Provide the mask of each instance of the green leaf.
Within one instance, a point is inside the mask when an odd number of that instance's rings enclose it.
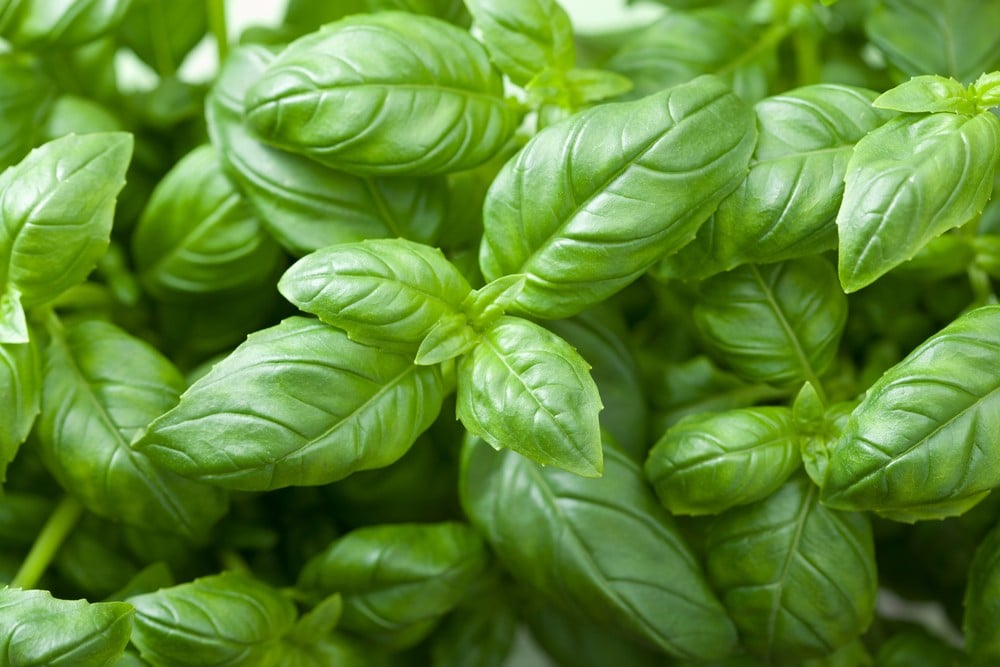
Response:
[[[585,69],[575,68],[565,73],[565,81],[572,104],[572,108],[577,109],[605,99],[619,97],[629,92],[633,87],[632,81],[624,75],[604,69]]]
[[[348,17],[294,42],[272,62],[246,95],[246,119],[253,131],[270,143],[303,154],[329,166],[362,174],[399,174],[424,175],[468,169],[484,162],[501,149],[517,125],[517,115],[504,99],[501,78],[492,67],[484,49],[467,32],[438,19],[400,12]],[[345,105],[353,110],[351,114],[338,113]]]
[[[760,266],[749,264],[709,279],[700,286],[700,298],[694,310],[694,318],[703,342],[711,353],[745,379],[778,384],[792,384],[808,380],[813,382],[828,369],[834,358],[847,319],[847,302],[839,287],[831,266],[822,258],[813,257]]]
[[[281,645],[272,655],[275,659],[274,665],[284,667],[391,667],[393,658],[387,658],[385,654],[376,651],[372,645],[358,641],[342,634],[334,634],[318,638],[309,643],[292,642],[286,638]]]
[[[338,480],[356,471],[385,466],[400,458],[438,415],[447,387],[439,367],[415,366],[409,358],[353,342],[342,331],[314,320],[294,316],[277,325],[250,335],[247,341],[188,389],[177,406],[155,421],[133,446],[179,474],[233,489],[266,490],[292,485],[319,485]]]
[[[437,17],[458,25],[467,26],[471,20],[463,0],[363,0],[370,12],[388,11],[397,10]]]
[[[41,387],[41,372],[38,345],[33,339],[27,342],[16,344],[0,343],[0,422],[3,426],[0,430],[0,483],[5,482],[7,466],[14,458],[20,446],[28,437],[40,409]]]
[[[790,408],[774,406],[688,416],[672,427],[657,441],[646,459],[645,472],[661,502],[673,514],[695,515],[716,514],[730,508],[762,500],[778,489],[800,465],[798,438]]]
[[[1000,598],[997,594],[1000,590],[1000,527],[990,531],[977,548],[970,568],[965,586],[964,605],[965,610],[962,622],[962,628],[965,634],[967,652],[976,665],[987,665],[1000,659]]]
[[[251,135],[243,123],[244,97],[248,88],[262,75],[275,56],[263,46],[245,46],[230,53],[206,103],[206,115],[209,133],[228,173],[238,185],[267,230],[292,254],[302,255],[334,243],[354,242],[369,238],[402,236],[421,243],[436,244],[445,226],[447,195],[444,178],[377,178],[361,177],[330,169],[308,158],[269,146]]]
[[[953,667],[963,664],[968,659],[966,653],[922,631],[915,629],[908,629],[894,635],[879,647],[875,664],[879,667]],[[972,644],[967,644],[973,653],[976,640],[972,639]],[[966,642],[971,641],[967,634]]]
[[[546,69],[567,71],[575,65],[575,51],[572,26],[569,16],[556,0],[467,0],[466,4],[491,58],[513,83],[523,87],[538,74]]]
[[[692,551],[682,540],[669,514],[656,502],[637,465],[613,445],[605,446],[605,469],[602,479],[588,479],[556,469],[542,467],[511,452],[496,453],[471,438],[464,451],[460,487],[463,507],[473,524],[480,530],[510,573],[562,608],[575,610],[603,627],[608,626],[645,641],[675,656],[705,660],[724,657],[736,647],[736,633],[715,596],[711,591]]]
[[[46,351],[41,415],[37,427],[39,450],[53,476],[91,512],[138,527],[192,537],[203,536],[227,510],[227,497],[220,490],[194,482],[155,465],[144,453],[132,450],[128,442],[154,419],[173,406],[184,387],[183,379],[173,365],[146,343],[132,337],[111,324],[94,320],[71,326],[63,332],[53,329]]]
[[[1000,378],[992,366],[1000,346],[1000,306],[985,306],[966,313],[916,348],[902,361],[887,371],[868,391],[849,419],[844,435],[832,449],[823,488],[823,501],[835,508],[873,510],[889,518],[904,521],[937,518],[961,514],[981,500],[1000,483],[1000,472],[992,463],[997,441],[994,435],[1000,427]]]
[[[978,103],[981,108],[988,108],[1000,106],[1000,72],[988,72],[979,77],[971,88]]]
[[[635,102],[600,105],[541,131],[500,172],[489,191],[484,208],[485,231],[479,262],[488,281],[506,274],[525,274],[528,280],[516,303],[519,312],[542,318],[568,317],[610,296],[632,282],[658,260],[687,244],[722,199],[744,178],[756,135],[751,110],[717,79],[705,77]]]
[[[317,639],[324,637],[330,634],[340,621],[343,611],[343,599],[340,593],[333,593],[324,598],[308,612],[300,617],[286,638],[291,641],[303,644],[315,643]]]
[[[762,100],[755,105],[759,135],[748,176],[735,191],[721,202],[715,216],[699,230],[696,240],[667,261],[669,276],[685,280],[704,277],[747,263],[768,263],[811,255],[837,247],[837,234],[835,220],[844,188],[843,179],[856,142],[888,119],[888,115],[871,107],[875,93],[864,89],[832,84],[822,84],[800,88]]]
[[[929,4],[921,0],[883,0],[870,12],[865,23],[865,30],[870,40],[883,51],[891,64],[909,76],[933,74],[952,77],[963,83],[969,83],[984,72],[1000,69],[1000,54],[996,47],[996,35],[992,27],[1000,22],[1000,6],[992,0],[940,0]]]
[[[473,290],[460,272],[447,260],[439,249],[401,239],[379,239],[329,246],[305,256],[288,269],[278,284],[279,291],[298,308],[315,315],[322,321],[345,330],[353,340],[404,353],[413,353],[432,329],[446,317],[461,314],[462,303]]]
[[[470,325],[468,318],[464,315],[455,313],[445,316],[435,324],[431,328],[420,344],[415,355],[414,362],[420,365],[432,365],[452,359],[469,351],[478,343],[479,338],[477,333]]]
[[[122,22],[132,0],[21,0],[17,11],[1,32],[0,36],[19,48],[43,51],[50,49],[64,49],[89,43],[113,30]]]
[[[598,390],[588,372],[589,366],[569,344],[543,327],[520,318],[503,317],[481,334],[480,340],[474,349],[462,358],[458,371],[457,415],[467,429],[496,448],[509,448],[539,463],[556,466],[587,477],[601,476],[602,452],[598,414],[602,406]]]
[[[467,525],[455,522],[435,524],[393,524],[356,529],[331,544],[307,563],[300,574],[297,587],[310,595],[324,595],[340,592],[344,601],[339,629],[399,649],[415,644],[428,635],[438,621],[461,602],[473,584],[483,577],[488,553],[480,537]]]
[[[45,75],[39,65],[23,56],[4,52],[0,57],[0,169],[5,168],[23,158],[37,142],[43,125],[43,120],[50,110],[54,96],[53,84]]]
[[[912,257],[931,239],[978,216],[989,199],[997,166],[1000,161],[1000,119],[988,111],[970,117],[947,113],[902,116],[873,131],[858,143],[847,168],[845,193],[837,221],[840,241],[839,276],[845,291],[852,292],[868,285],[894,267]]]
[[[883,93],[872,104],[878,108],[912,113],[935,112],[950,112],[970,116],[978,112],[975,96],[963,85],[954,79],[937,75],[924,75],[915,77]]]
[[[108,245],[116,197],[124,184],[124,175],[131,156],[133,140],[130,134],[117,132],[65,136],[32,151],[24,160],[0,174],[0,286],[15,287],[25,308],[49,301],[84,280]]]
[[[491,590],[486,595],[478,594],[448,615],[438,627],[431,639],[431,667],[503,667],[514,645],[519,619],[518,611],[504,592]]]
[[[292,628],[297,615],[292,601],[272,587],[243,574],[228,572],[203,578],[129,599],[136,611],[132,642],[138,647],[143,658],[160,667],[187,667],[194,665],[232,666],[243,665],[267,666],[280,664],[280,638]]]
[[[715,518],[707,532],[708,574],[738,629],[746,649],[769,664],[792,663],[828,654],[862,633],[873,619],[877,582],[871,525],[865,515],[836,512],[818,503],[818,489],[800,475],[762,502],[737,508]]]
[[[132,243],[136,268],[143,285],[152,295],[164,300],[182,300],[186,296],[263,286],[281,257],[280,249],[266,233],[236,190],[223,173],[218,157],[210,145],[202,145],[183,157],[155,188],[135,230]]]
[[[4,588],[0,590],[0,663],[14,667],[103,667],[122,654],[129,639],[133,624],[133,610],[130,604],[119,602],[88,603],[84,600],[64,600],[53,598],[47,591]]]
[[[204,36],[207,30],[207,12],[204,0],[131,0],[131,5],[119,28],[118,33],[122,43],[129,48],[143,61],[152,67],[162,76],[171,76],[179,69],[186,56]]]

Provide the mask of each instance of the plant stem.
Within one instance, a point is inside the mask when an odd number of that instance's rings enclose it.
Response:
[[[21,567],[10,583],[10,587],[23,588],[33,588],[48,567],[57,552],[82,515],[83,507],[75,497],[67,495],[58,504],[37,537]]]
[[[225,0],[207,0],[208,21],[212,32],[216,40],[218,57],[220,65],[223,63],[228,53],[228,31],[226,17]]]
[[[793,43],[796,59],[797,81],[799,87],[819,82],[821,78],[821,63],[818,45],[814,37],[807,28],[801,28],[793,35]]]

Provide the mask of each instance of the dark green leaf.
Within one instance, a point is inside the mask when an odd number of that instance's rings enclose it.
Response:
[[[503,667],[508,655],[513,647],[519,619],[517,611],[503,591],[492,591],[484,595],[477,594],[446,617],[432,636],[431,654],[432,658],[431,667]]]
[[[852,292],[866,286],[894,267],[915,255],[929,240],[978,216],[989,199],[997,166],[1000,161],[1000,118],[989,112],[983,112],[971,117],[949,113],[902,116],[871,132],[858,143],[847,167],[844,197],[837,219],[840,240],[839,275],[845,291]]]
[[[469,432],[483,438],[495,448],[509,448],[539,463],[556,466],[589,477],[600,476],[602,468],[601,440],[598,414],[602,406],[598,390],[588,372],[589,366],[568,343],[541,326],[520,318],[503,317],[482,333],[478,345],[460,361],[457,383],[458,391],[457,415]]]
[[[818,489],[800,475],[762,502],[731,510],[715,519],[708,529],[707,544],[709,577],[737,626],[746,648],[769,664],[791,663],[828,654],[861,634],[872,621],[877,583],[871,526],[864,515],[832,511],[818,502]]]
[[[492,280],[506,274],[526,274],[527,282],[517,301],[517,310],[542,318],[568,317],[604,299],[631,283],[662,257],[676,251],[690,241],[721,200],[744,178],[756,135],[751,110],[717,79],[705,77],[635,102],[601,105],[541,131],[503,168],[490,189],[484,209],[485,232],[479,260],[485,277]]]
[[[447,387],[439,367],[415,366],[410,359],[351,341],[342,331],[314,320],[294,316],[273,327],[257,332],[185,392],[179,405],[155,421],[134,447],[182,475],[235,489],[266,490],[285,486],[327,484],[357,471],[389,465],[403,455],[437,416]]]
[[[461,487],[463,507],[511,574],[563,608],[577,610],[599,624],[605,624],[651,643],[675,656],[705,659],[726,657],[736,646],[735,631],[706,582],[692,551],[682,540],[670,516],[660,506],[643,479],[640,468],[614,445],[605,445],[605,469],[602,479],[588,479],[553,468],[545,468],[510,452],[496,452],[473,439],[464,451]]]
[[[246,94],[246,118],[251,128],[270,143],[308,156],[332,167],[363,174],[399,174],[426,175],[470,168],[485,161],[501,149],[517,125],[516,114],[504,99],[501,78],[491,65],[485,51],[467,32],[438,19],[398,11],[346,18],[296,41],[278,56]],[[349,115],[338,112],[346,105],[353,110]]]
[[[978,547],[969,572],[965,590],[964,604],[965,610],[962,625],[966,640],[966,648],[969,655],[975,660],[974,664],[985,666],[1000,660],[1000,585],[1000,528],[994,528],[986,537]]]
[[[144,453],[132,450],[129,441],[153,420],[174,405],[184,387],[183,379],[169,361],[143,342],[104,322],[90,321],[69,327],[64,333],[55,329],[46,351],[41,415],[38,426],[39,449],[50,471],[67,491],[75,495],[92,512],[133,526],[189,536],[203,535],[227,510],[227,500],[223,492],[176,475],[155,465]]]
[[[732,507],[762,500],[780,487],[800,463],[798,438],[791,412],[787,407],[772,406],[688,416],[669,429],[650,451],[645,464],[645,471],[661,502],[673,514],[716,514]]]
[[[876,658],[876,667],[957,667],[964,664],[967,658],[965,653],[921,631],[915,630],[908,630],[893,635],[890,639],[880,646]],[[973,649],[976,640],[971,640],[970,649]]]
[[[137,609],[132,641],[140,650],[142,657],[159,667],[189,667],[193,665],[231,666],[252,665],[263,667],[281,664],[280,638],[291,629],[297,616],[294,604],[277,590],[244,574],[226,572],[128,599]]]
[[[308,595],[326,595],[340,591],[343,601],[343,612],[339,625],[340,629],[398,648],[415,644],[426,637],[440,618],[457,606],[484,573],[487,554],[481,538],[467,525],[454,522],[435,524],[397,524],[359,528],[339,539],[306,564],[299,576],[298,587]]]
[[[702,284],[694,315],[702,340],[715,357],[746,379],[778,384],[798,383],[806,380],[815,381],[832,363],[846,323],[847,301],[840,289],[831,266],[823,258],[813,257],[768,265],[746,265],[707,280]]]
[[[836,508],[873,510],[893,519],[907,521],[943,517],[963,513],[1000,484],[1000,471],[992,464],[1000,421],[1000,379],[993,366],[1000,347],[1000,306],[987,306],[967,313],[934,335],[887,372],[872,386],[851,416],[843,436],[832,448],[823,488],[823,501]]]
[[[0,663],[14,667],[103,667],[121,655],[129,639],[133,624],[133,610],[131,605],[120,602],[112,602],[89,604],[83,600],[63,600],[54,598],[46,591],[3,588],[0,592]]]
[[[21,444],[26,440],[39,411],[41,392],[41,377],[38,345],[34,339],[24,343],[12,344],[0,343],[0,425],[0,477],[0,484],[6,479],[6,467],[14,458]]]

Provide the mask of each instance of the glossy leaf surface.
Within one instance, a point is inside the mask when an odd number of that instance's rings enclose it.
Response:
[[[774,406],[743,409],[689,416],[670,428],[651,449],[644,469],[660,500],[672,514],[715,514],[735,506],[762,500],[780,487],[800,463],[798,439],[791,411],[785,407]]]
[[[210,527],[227,511],[227,496],[218,489],[194,482],[157,466],[144,453],[131,450],[130,440],[153,420],[176,404],[185,382],[173,365],[148,345],[106,322],[88,321],[54,333],[46,349],[42,409],[38,425],[38,440],[41,454],[53,476],[93,513],[137,527],[194,537],[206,535]]]
[[[400,174],[423,175],[466,169],[486,161],[502,147],[516,126],[516,114],[503,98],[502,81],[488,59],[485,49],[463,30],[438,19],[396,11],[346,18],[294,42],[272,62],[262,77],[246,92],[246,118],[254,132],[271,143],[306,155],[332,167],[363,174]],[[345,105],[353,110],[349,116],[337,112]]]
[[[482,438],[495,448],[509,448],[539,463],[556,466],[588,477],[600,476],[602,468],[602,452],[598,414],[602,406],[598,390],[588,371],[588,365],[568,343],[541,326],[520,318],[504,317],[482,333],[477,346],[461,359],[458,371],[458,392],[457,415],[469,432]]]
[[[726,657],[735,647],[735,631],[705,580],[693,553],[681,538],[670,516],[662,509],[644,481],[640,467],[614,446],[607,446],[603,478],[588,479],[553,468],[542,467],[511,452],[496,452],[472,439],[464,450],[461,486],[463,508],[507,568],[516,577],[562,607],[579,611],[600,624],[606,624],[651,643],[675,656],[704,659]]]
[[[487,280],[507,274],[525,274],[528,280],[516,303],[519,311],[541,318],[568,317],[624,288],[660,259],[687,244],[718,204],[745,175],[756,134],[750,109],[719,80],[707,76],[635,102],[601,105],[541,131],[501,170],[489,191],[484,208],[485,231],[479,262]]]
[[[694,318],[703,342],[715,357],[746,379],[778,384],[794,383],[820,376],[831,364],[846,323],[847,303],[830,265],[824,259],[814,257],[767,265],[746,265],[707,280],[700,286],[700,299],[694,310]]]
[[[711,581],[740,631],[742,642],[750,652],[770,663],[795,662],[826,655],[861,634],[872,620],[877,582],[871,527],[865,515],[833,511],[818,502],[818,489],[800,475],[762,502],[731,510],[712,521],[707,538],[708,570]]]
[[[278,325],[256,333],[185,392],[177,406],[155,421],[135,447],[180,474],[233,489],[266,490],[285,486],[327,484],[355,471],[386,466],[402,456],[437,416],[447,387],[438,367],[415,366],[410,359],[351,341],[344,332],[314,320],[294,316]]]
[[[890,518],[906,521],[950,516],[964,512],[1000,483],[1000,474],[991,463],[997,440],[993,435],[1000,426],[1000,380],[992,365],[1000,347],[1000,306],[986,306],[969,312],[920,345],[901,362],[889,369],[868,391],[849,419],[844,435],[832,448],[823,488],[823,502],[835,507],[874,510]]]

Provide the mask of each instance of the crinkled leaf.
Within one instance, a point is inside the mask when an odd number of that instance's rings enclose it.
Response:
[[[157,466],[142,452],[135,451],[128,445],[133,436],[174,405],[184,387],[183,378],[170,362],[147,344],[103,321],[90,320],[53,333],[46,350],[41,414],[38,425],[38,448],[48,468],[64,488],[96,514],[143,528],[194,537],[203,535],[227,510],[227,496],[218,489],[194,482]]]
[[[361,177],[333,170],[305,157],[264,144],[250,133],[243,123],[243,99],[247,90],[264,72],[275,56],[266,47],[250,45],[234,50],[227,59],[206,103],[206,114],[209,132],[225,166],[268,231],[291,253],[301,255],[335,243],[354,242],[369,238],[400,236],[424,243],[436,243],[443,229],[446,209],[446,187],[442,178],[381,178]]]
[[[211,665],[221,667],[244,665],[258,665],[262,667],[280,664],[280,639],[294,624],[297,614],[294,604],[276,589],[245,574],[226,572],[128,599],[136,611],[132,640],[144,658],[159,667],[189,667],[193,665]]]
[[[389,465],[403,455],[438,415],[447,387],[439,367],[415,366],[410,358],[351,341],[344,332],[316,320],[292,317],[275,326],[250,335],[247,340],[186,391],[177,406],[155,421],[134,447],[182,475],[235,489],[263,490],[292,485],[318,485],[338,480],[356,471]]]
[[[0,36],[20,48],[44,51],[48,49],[64,49],[81,45],[94,40],[114,30],[123,20],[133,0],[21,0],[18,10],[4,28]]]
[[[863,633],[873,618],[877,581],[871,525],[865,515],[833,511],[818,502],[819,490],[801,475],[761,502],[734,509],[714,519],[707,532],[708,574],[738,629],[745,648],[770,664],[792,663],[828,654]]]
[[[771,406],[689,416],[670,428],[651,449],[645,464],[645,472],[661,502],[673,514],[716,514],[733,507],[762,500],[780,487],[800,464],[798,436],[790,409],[783,406]]]
[[[839,238],[839,276],[845,291],[852,292],[868,285],[890,270],[913,256],[931,239],[978,216],[982,211],[992,191],[994,177],[1000,158],[1000,119],[988,111],[971,117],[949,113],[904,116],[893,120],[871,132],[858,143],[847,167],[844,197],[837,219]]]
[[[0,174],[0,285],[14,286],[18,290],[23,306],[28,307],[51,300],[67,289],[84,280],[108,245],[116,198],[124,183],[124,176],[131,157],[133,140],[130,134],[116,132],[67,136],[47,143],[31,152],[24,160]]]
[[[539,463],[556,466],[578,474],[592,477],[601,475],[602,463],[599,412],[602,406],[598,390],[588,371],[590,367],[568,343],[541,326],[520,318],[503,317],[481,334],[480,341],[460,362],[457,381],[458,392],[457,415],[467,429],[496,448],[509,448]]]
[[[13,53],[2,53],[0,57],[0,170],[22,159],[36,143],[43,126],[43,120],[51,108],[54,95],[53,85],[37,64]]]
[[[837,233],[835,220],[844,188],[843,179],[856,142],[888,119],[889,115],[871,107],[875,94],[865,89],[833,84],[822,84],[797,89],[759,101],[755,107],[759,136],[748,176],[735,191],[721,202],[715,216],[699,230],[696,240],[667,261],[666,275],[685,280],[712,275],[745,263],[769,263],[813,254],[837,247]]]
[[[472,586],[484,575],[487,553],[481,538],[468,525],[454,522],[435,524],[390,524],[356,529],[331,544],[307,563],[300,573],[298,587],[308,595],[324,595],[340,591],[343,601],[343,612],[339,625],[340,629],[397,648],[417,643],[429,634],[439,619],[458,605]]]
[[[569,16],[556,0],[466,0],[466,4],[479,31],[492,60],[514,83],[523,87],[540,72],[547,69],[566,71],[573,67],[575,60],[572,25]]]
[[[670,516],[657,502],[637,465],[612,444],[605,447],[605,469],[602,479],[587,479],[555,468],[543,467],[510,452],[496,452],[472,439],[464,451],[460,486],[463,508],[512,575],[563,608],[583,613],[590,619],[642,639],[675,656],[702,659],[723,658],[735,648],[735,631],[715,595],[711,591],[693,553],[681,538]]]
[[[345,330],[353,340],[402,352],[414,352],[433,327],[446,317],[461,313],[462,303],[473,290],[457,268],[447,260],[439,249],[401,239],[378,239],[326,247],[303,257],[287,270],[278,285],[279,291],[298,308],[315,315],[322,321]]]
[[[907,75],[912,76],[935,74],[952,77],[964,83],[969,83],[983,73],[1000,69],[1000,55],[993,26],[1000,24],[1000,6],[992,0],[940,0],[930,3],[919,0],[885,0],[874,7],[867,17],[864,28],[870,40],[884,52],[890,63]]]
[[[39,411],[42,382],[38,346],[34,339],[24,343],[14,344],[0,343],[0,425],[0,477],[0,484],[6,479],[6,467],[14,458],[20,446],[27,438]]]
[[[638,101],[600,105],[541,131],[500,172],[489,191],[484,209],[485,232],[479,262],[487,280],[508,274],[524,273],[528,280],[516,303],[518,311],[542,318],[567,317],[610,296],[636,279],[658,260],[687,244],[719,203],[744,178],[756,135],[752,111],[717,78],[703,77]]]
[[[700,298],[694,310],[694,317],[702,340],[712,355],[744,378],[776,384],[789,384],[817,378],[829,367],[834,358],[847,319],[847,303],[831,267],[823,258],[811,257],[769,265],[748,264],[705,281],[700,287]]]
[[[984,306],[963,315],[915,349],[901,362],[892,367],[871,387],[850,418],[842,438],[832,447],[823,487],[823,502],[837,508],[874,510],[892,519],[907,521],[936,518],[960,514],[984,498],[989,491],[1000,484],[1000,472],[994,464],[1000,418],[1000,376],[995,371],[995,359],[1000,350],[1000,306]]]
[[[53,598],[47,591],[4,588],[0,590],[0,663],[14,667],[104,667],[123,653],[133,627],[133,610],[130,604],[119,602],[104,602],[91,604],[84,600],[65,600]]]
[[[279,246],[267,235],[238,192],[226,177],[213,146],[202,145],[189,153],[176,164],[153,191],[133,235],[133,254],[139,276],[145,288],[156,297],[166,300],[182,299],[187,295],[248,288],[264,285],[281,257]]]
[[[303,154],[332,167],[363,174],[400,174],[425,175],[467,169],[486,161],[502,147],[517,125],[516,113],[503,97],[502,79],[492,67],[484,48],[463,30],[436,18],[399,12],[354,16],[331,24],[290,44],[268,67],[246,94],[246,119],[253,131],[270,143]],[[346,106],[352,113],[339,113]]]

